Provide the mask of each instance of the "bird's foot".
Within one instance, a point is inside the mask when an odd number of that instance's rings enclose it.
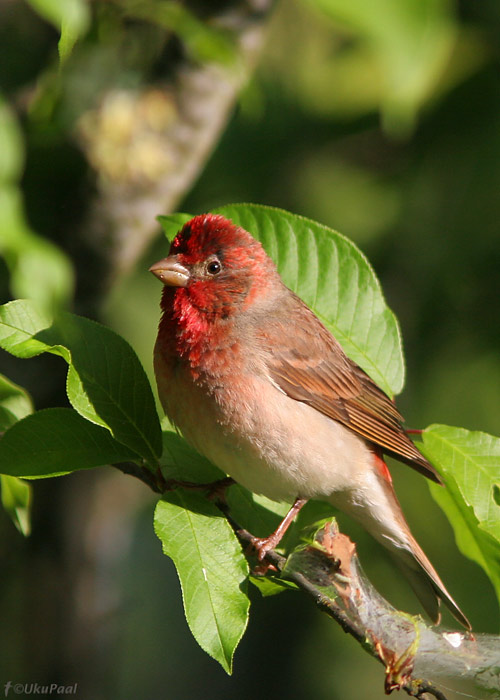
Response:
[[[266,538],[260,538],[254,537],[247,548],[247,555],[256,555],[259,563],[252,569],[252,574],[255,576],[265,576],[269,571],[274,572],[278,571],[277,567],[269,561],[264,561],[267,553],[275,548],[279,542],[279,538],[275,537],[275,532],[272,535]]]
[[[259,562],[263,562],[268,552],[275,549],[281,541],[288,528],[296,515],[308,500],[301,498],[296,498],[294,503],[275,531],[266,538],[261,538],[253,537],[250,544],[251,553],[255,553]]]
[[[250,553],[252,553],[256,555],[259,562],[263,562],[267,553],[275,548],[279,543],[281,539],[281,532],[278,536],[276,532],[265,538],[260,538],[254,537],[249,546]]]

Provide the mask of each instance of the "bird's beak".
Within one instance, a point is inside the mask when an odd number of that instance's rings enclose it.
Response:
[[[161,260],[152,265],[149,269],[165,286],[186,287],[188,283],[190,275],[188,268],[187,268],[178,261],[178,256],[172,255]]]

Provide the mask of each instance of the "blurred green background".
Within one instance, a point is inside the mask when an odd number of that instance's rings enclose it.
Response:
[[[245,22],[258,18],[265,31],[257,68],[232,107],[220,138],[214,138],[212,154],[176,199],[176,208],[196,214],[229,202],[247,201],[279,206],[321,221],[350,237],[369,257],[403,329],[408,381],[398,403],[411,428],[437,422],[500,434],[500,7],[496,1],[387,0],[284,0],[273,9],[265,3],[192,3],[68,2],[61,67],[57,53],[61,17],[49,15],[50,2],[11,0],[0,5],[0,253],[0,288],[3,302],[20,295],[36,295],[99,318],[128,338],[151,377],[160,288],[146,268],[166,253],[166,243],[159,232],[127,267],[109,264],[121,239],[94,235],[111,190],[114,204],[145,192],[169,170],[162,162],[161,143],[134,135],[124,156],[116,133],[127,130],[127,119],[150,119],[131,112],[124,96],[151,87],[159,127],[149,129],[148,138],[169,124],[176,70],[215,62],[237,73],[241,68],[229,18],[245,5]],[[383,699],[383,669],[301,595],[289,592],[264,601],[255,590],[250,627],[236,655],[232,679],[196,646],[183,619],[181,596],[173,565],[164,557],[152,529],[153,498],[141,484],[107,469],[34,484],[33,534],[25,540],[0,513],[1,581],[0,681],[78,684],[79,698],[191,700],[283,696],[292,700]],[[498,633],[498,607],[492,588],[481,569],[458,554],[450,528],[420,476],[394,463],[395,484],[414,533],[477,631]],[[37,407],[65,404],[65,364],[50,356],[24,362],[2,355],[2,372],[31,391]],[[363,564],[384,595],[413,613],[419,606],[377,544],[344,519],[341,523],[358,543]],[[154,215],[167,212],[165,203],[153,200],[136,221],[153,229]],[[107,126],[98,106],[119,88]]]

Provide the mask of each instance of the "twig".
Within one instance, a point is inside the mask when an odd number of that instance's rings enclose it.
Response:
[[[275,0],[235,1],[226,4],[223,10],[213,16],[207,11],[206,24],[222,28],[234,47],[235,59],[231,62],[181,60],[180,64],[168,66],[173,74],[167,79],[143,86],[137,90],[117,90],[115,85],[102,95],[98,105],[81,117],[77,131],[80,146],[97,173],[98,195],[83,226],[82,246],[101,263],[100,287],[106,289],[114,279],[130,270],[158,232],[157,215],[171,213],[195,181],[216,145],[227,123],[238,95],[246,83],[256,63],[264,42],[265,30]],[[102,140],[110,137],[106,127],[116,110],[127,114],[131,132],[120,144],[117,133],[116,156],[109,164],[102,160]],[[134,149],[142,142],[156,145],[138,158]],[[85,283],[85,269],[80,270],[84,286],[95,290],[95,266],[92,279]],[[144,115],[151,111],[154,118],[152,131]]]
[[[446,695],[427,678],[438,675],[454,678],[473,679],[478,685],[491,691],[500,689],[500,674],[496,671],[500,666],[500,638],[495,635],[472,635],[461,632],[450,632],[445,629],[428,625],[419,617],[414,617],[395,609],[378,593],[364,574],[358,560],[355,545],[339,531],[334,519],[321,526],[303,545],[295,548],[286,558],[273,550],[266,553],[264,562],[275,568],[279,576],[292,582],[302,591],[313,598],[320,609],[331,617],[367,651],[385,667],[385,689],[387,694],[397,689],[422,700],[426,695],[441,700],[446,700]],[[204,488],[210,492],[210,497],[218,497],[217,504],[246,550],[255,539],[254,535],[234,521],[220,491],[213,488],[213,484],[192,484],[193,488]],[[113,466],[140,479],[159,494],[165,487],[176,487],[175,483],[132,463],[124,462]],[[227,480],[223,480],[222,487],[227,486]],[[221,482],[215,482],[220,488]]]
[[[386,662],[376,650],[376,645],[367,642],[366,628],[354,623],[338,604],[328,596],[306,576],[299,571],[291,570],[286,570],[287,559],[271,549],[263,558],[278,569],[286,579],[293,582],[303,591],[313,598],[320,609],[335,620],[345,632],[349,634],[380,662],[386,666]],[[438,700],[446,700],[445,695],[433,684],[426,680],[410,680],[399,685],[399,689],[403,690],[411,697],[422,698],[425,693],[432,695]],[[225,514],[241,542],[246,545],[251,544],[254,537],[250,532],[240,527]]]
[[[121,462],[110,465],[116,468],[125,474],[133,476],[144,483],[156,493],[161,495],[164,491],[163,484],[164,484],[161,472],[159,474],[155,474],[145,467],[131,461]]]

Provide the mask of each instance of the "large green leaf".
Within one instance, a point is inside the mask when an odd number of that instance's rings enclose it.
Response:
[[[367,259],[349,239],[329,228],[306,218],[266,206],[241,204],[225,206],[216,210],[247,230],[263,244],[267,252],[274,260],[285,283],[302,298],[334,334],[350,357],[355,361],[390,395],[400,393],[404,383],[404,365],[399,327],[393,312],[387,307],[378,281]]]
[[[109,431],[82,418],[75,410],[67,408],[48,408],[29,415],[16,423],[6,431],[0,442],[0,473],[15,476],[29,478],[39,478],[62,475],[77,470],[91,468],[116,462],[137,459],[136,453],[113,438]]]
[[[248,567],[240,546],[230,526],[215,505],[197,492],[180,489],[168,494],[158,503],[155,514],[155,531],[162,543],[164,553],[174,561],[181,583],[186,618],[193,635],[202,648],[222,665],[227,672],[231,672],[234,651],[245,630],[248,618],[249,602],[246,592]]]
[[[500,438],[481,432],[474,432],[461,428],[439,425],[432,425],[424,431],[422,451],[432,462],[443,476],[446,483],[446,489],[430,484],[432,495],[447,515],[454,530],[458,546],[464,554],[481,565],[495,586],[500,601]]]
[[[109,329],[91,320],[68,313],[63,313],[53,318],[31,301],[19,300],[0,307],[0,346],[17,357],[29,358],[44,352],[49,352],[63,357],[69,364],[67,387],[68,397],[74,408],[86,419],[109,429],[116,440],[155,466],[162,450],[161,430],[150,385],[143,369],[135,353],[125,340]]]

